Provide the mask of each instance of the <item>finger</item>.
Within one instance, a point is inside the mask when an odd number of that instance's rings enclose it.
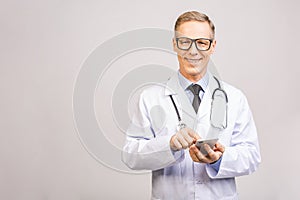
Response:
[[[181,131],[183,138],[184,136],[184,139],[188,142],[189,146],[193,144],[194,142],[194,138],[193,138],[188,134],[187,130],[182,130],[182,133]]]
[[[199,161],[199,162],[204,163],[208,163],[211,161],[206,157],[205,156],[205,155],[201,153],[201,152],[196,146],[196,149],[194,150],[197,157]]]
[[[204,148],[208,154],[210,154],[214,153],[214,152],[210,146],[208,144],[204,144]]]
[[[198,150],[196,146],[194,145],[193,145],[189,148],[189,152],[191,157],[194,162],[200,162],[200,161],[196,155],[197,150]]]
[[[176,134],[172,136],[170,141],[170,145],[171,149],[175,151],[180,149],[183,147],[181,145],[177,139],[177,138]]]
[[[186,130],[190,137],[192,137],[192,138],[197,140],[200,139],[201,139],[199,135],[192,129],[188,127],[186,127]]]
[[[190,148],[190,151],[194,152],[192,153],[197,153],[199,150],[194,143]]]
[[[216,147],[220,152],[224,153],[225,149],[225,148],[221,143],[217,142],[215,146],[216,146]]]
[[[189,145],[187,141],[185,139],[182,134],[178,133],[180,134],[177,134],[177,139],[180,143],[182,147],[182,148],[187,149],[185,148],[189,147]]]
[[[175,146],[175,150],[179,150],[183,148],[179,141],[178,141],[176,137],[173,142],[174,146]]]
[[[215,161],[219,158],[218,157],[217,153],[213,151],[209,145],[205,144],[204,147],[206,151],[207,152],[209,157],[211,160],[211,161]]]

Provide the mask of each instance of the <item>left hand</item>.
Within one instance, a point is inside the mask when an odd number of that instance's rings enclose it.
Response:
[[[205,144],[204,147],[208,154],[205,155],[201,153],[199,149],[194,144],[189,148],[189,152],[191,157],[194,162],[207,163],[212,163],[220,159],[220,158],[223,154],[225,150],[225,147],[221,144],[218,141],[212,150],[209,145]]]

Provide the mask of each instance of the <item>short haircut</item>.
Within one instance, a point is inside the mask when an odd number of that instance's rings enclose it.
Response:
[[[175,32],[177,31],[180,25],[186,22],[194,21],[203,22],[208,22],[209,25],[212,31],[213,38],[215,35],[215,27],[212,21],[210,20],[208,16],[202,13],[195,11],[189,11],[182,14],[177,18],[174,28]]]

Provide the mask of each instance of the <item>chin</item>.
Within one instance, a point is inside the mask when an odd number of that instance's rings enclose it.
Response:
[[[202,62],[200,63],[194,64],[186,62],[182,62],[181,64],[180,62],[180,66],[182,74],[184,74],[188,76],[198,76],[204,73],[205,73],[206,67],[202,65],[204,64]]]
[[[192,65],[192,67],[191,67],[187,70],[188,74],[193,75],[193,76],[201,74],[204,70],[205,69],[201,66],[196,66]]]

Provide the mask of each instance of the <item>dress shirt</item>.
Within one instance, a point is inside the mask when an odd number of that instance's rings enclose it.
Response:
[[[200,85],[202,89],[199,94],[200,99],[202,100],[205,92],[207,88],[209,80],[209,76],[207,72],[205,74],[200,80],[195,83],[194,83],[186,78],[178,71],[178,74],[179,82],[181,86],[184,90],[190,101],[192,103],[194,96],[194,94],[187,88],[192,84],[196,84]],[[218,172],[219,170],[220,165],[222,158],[222,156],[219,160],[209,165]]]

